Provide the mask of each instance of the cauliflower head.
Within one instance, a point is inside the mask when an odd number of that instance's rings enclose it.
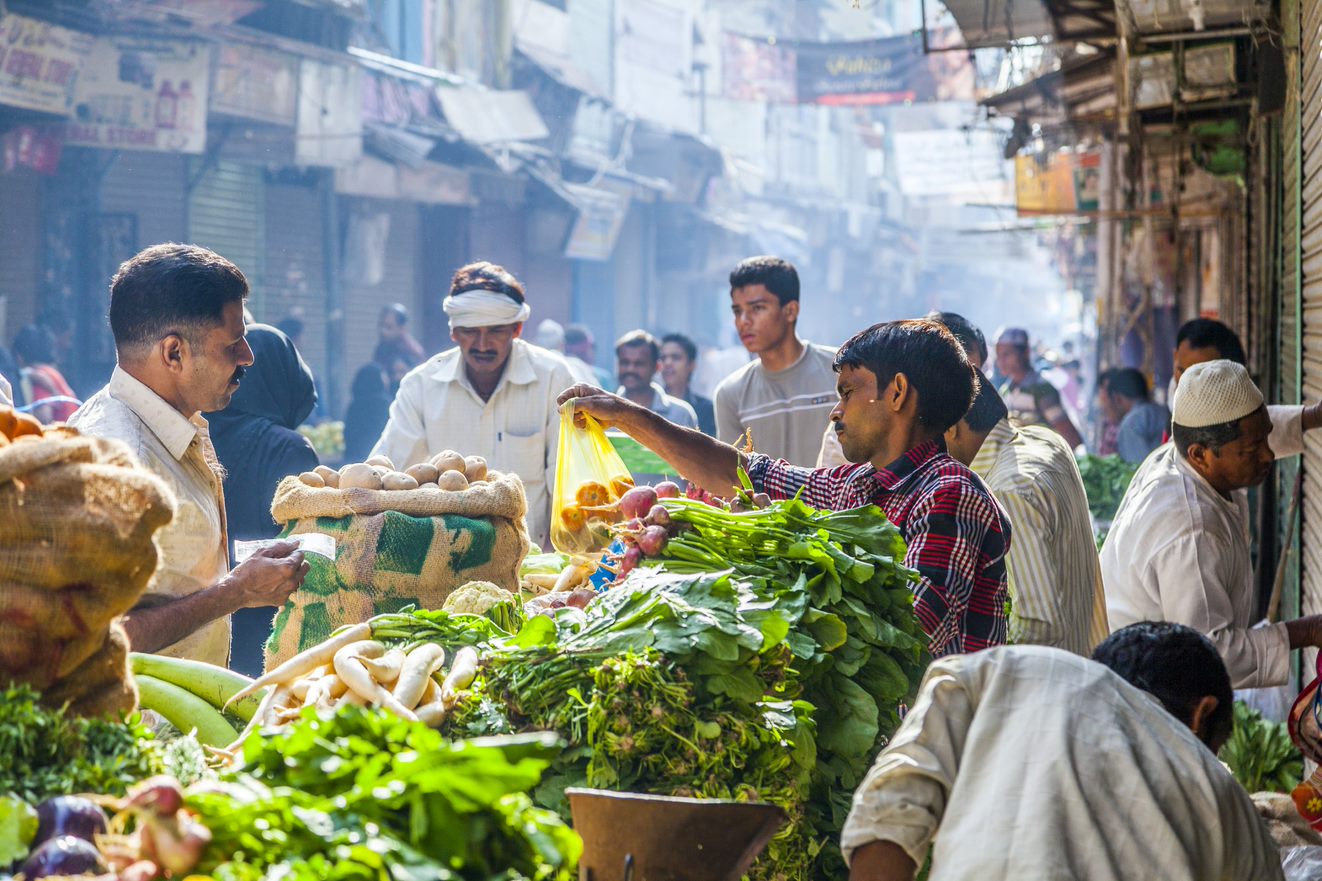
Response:
[[[502,603],[513,602],[515,598],[512,593],[490,582],[484,581],[471,581],[459,587],[448,596],[443,605],[443,610],[456,614],[465,614],[484,615],[492,608]]]

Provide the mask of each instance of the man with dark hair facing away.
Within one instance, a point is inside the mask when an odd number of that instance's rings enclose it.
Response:
[[[118,360],[109,384],[91,397],[68,421],[85,434],[125,441],[141,463],[170,485],[177,502],[176,516],[155,536],[161,554],[157,574],[138,606],[123,617],[132,650],[196,659],[224,666],[230,653],[230,616],[241,609],[281,605],[300,586],[310,567],[294,542],[280,542],[263,550],[230,571],[223,490],[224,471],[217,458],[203,414],[222,410],[229,404],[253,358],[242,315],[249,286],[239,268],[210,250],[190,245],[166,244],[151,246],[120,266],[111,284],[109,316]]]
[[[1014,528],[1015,539],[1007,557],[1008,587],[1011,605],[1008,629],[1009,642],[1054,646],[1085,657],[1109,633],[1102,579],[1084,484],[1074,455],[1057,433],[1043,426],[1013,427],[1004,401],[984,378],[970,410],[944,435],[950,454],[982,478],[1006,511]]]
[[[565,359],[520,338],[530,311],[521,285],[505,268],[485,261],[460,267],[443,302],[456,348],[437,354],[408,373],[402,380],[387,422],[372,454],[388,456],[400,470],[421,462],[446,449],[484,457],[491,468],[520,476],[529,501],[527,519],[530,538],[544,546],[549,536],[550,498],[559,438],[559,417],[555,399],[559,390],[574,382]]]
[[[687,402],[672,397],[652,378],[656,375],[661,347],[655,337],[643,330],[635,330],[624,335],[616,342],[617,372],[621,384],[616,393],[661,415],[675,424],[688,428],[698,428],[696,413]]]
[[[936,660],[928,670],[914,706],[857,791],[840,841],[854,881],[911,881],[931,850],[930,881],[1021,879],[1039,881],[1272,881],[1283,878],[1279,851],[1249,796],[1214,755],[1232,732],[1234,703],[1226,670],[1210,641],[1190,628],[1168,623],[1138,623],[1109,636],[1089,660],[1046,647],[1014,646]]]
[[[1314,615],[1254,628],[1255,598],[1247,488],[1264,482],[1275,459],[1267,440],[1272,428],[1262,396],[1244,366],[1224,359],[1192,365],[1180,381],[1173,404],[1173,442],[1154,453],[1131,483],[1118,510],[1101,556],[1110,626],[1114,629],[1142,620],[1164,620],[1188,625],[1207,635],[1222,655],[1236,689],[1282,686],[1289,678],[1289,656],[1292,649],[1322,646],[1322,616]]]
[[[836,357],[838,401],[830,414],[848,459],[861,463],[832,469],[804,469],[761,453],[747,454],[697,431],[679,428],[641,406],[587,385],[575,386],[560,394],[561,403],[576,399],[575,408],[623,431],[663,458],[685,478],[713,494],[725,496],[739,483],[738,470],[745,469],[757,490],[779,500],[801,494],[804,503],[820,509],[841,510],[876,504],[901,532],[907,544],[905,562],[920,574],[913,588],[916,613],[925,630],[933,657],[976,650],[1006,642],[1006,553],[1010,545],[1010,523],[982,481],[947,453],[942,435],[966,413],[975,390],[976,373],[956,339],[941,325],[927,321],[899,321],[876,325],[847,341]]]
[[[1113,368],[1103,372],[1098,382],[1098,398],[1106,418],[1117,425],[1116,444],[1118,456],[1132,464],[1141,463],[1152,451],[1162,444],[1170,425],[1170,413],[1167,408],[1150,400],[1147,379],[1135,368]]]
[[[659,368],[666,393],[687,403],[694,409],[700,430],[711,436],[716,436],[714,403],[709,399],[697,394],[692,387],[692,378],[698,364],[698,348],[692,339],[681,333],[669,333],[661,339]]]
[[[796,268],[785,260],[767,256],[747,258],[730,273],[731,305],[736,329],[745,348],[758,357],[723,380],[714,391],[717,437],[730,445],[749,433],[754,450],[799,466],[815,464],[820,449],[822,424],[827,421],[835,402],[834,349],[800,340],[795,329],[800,309],[800,286]]]

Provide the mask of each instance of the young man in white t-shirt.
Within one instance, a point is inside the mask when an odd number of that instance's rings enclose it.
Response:
[[[836,377],[832,366],[836,349],[800,340],[795,330],[800,308],[800,287],[796,267],[781,258],[762,256],[742,260],[730,274],[732,312],[741,343],[758,358],[720,382],[714,394],[718,439],[731,445],[748,432],[755,451],[802,466],[812,466],[817,460],[823,429],[837,400]]]

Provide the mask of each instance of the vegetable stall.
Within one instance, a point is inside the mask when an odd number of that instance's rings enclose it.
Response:
[[[290,478],[282,498],[297,501],[294,534],[332,521],[341,536],[355,536],[367,523],[425,518],[450,562],[473,554],[454,524],[489,516],[515,555],[491,553],[477,562],[487,578],[468,578],[453,564],[442,589],[426,578],[396,582],[369,614],[282,642],[256,681],[200,662],[124,652],[112,617],[131,606],[147,579],[121,587],[86,651],[115,646],[113,693],[135,696],[106,709],[78,688],[78,664],[31,679],[15,666],[0,712],[0,868],[27,879],[83,873],[104,879],[205,878],[228,881],[324,878],[569,881],[583,856],[567,794],[587,788],[722,803],[771,804],[785,820],[747,875],[789,881],[838,875],[844,871],[836,841],[854,788],[896,725],[926,666],[925,640],[913,613],[902,539],[876,509],[831,513],[739,493],[729,502],[685,497],[674,483],[635,488],[624,474],[576,495],[593,551],[573,556],[531,548],[507,498],[514,476],[480,472],[452,453],[432,469],[388,480],[388,462]],[[17,447],[73,443],[97,468],[148,494],[140,510],[121,512],[143,555],[168,512],[145,471],[67,430]],[[0,505],[36,507],[46,468],[74,466],[35,458],[0,487]],[[326,584],[344,583],[347,569],[333,560],[321,567]],[[40,588],[57,595],[70,578],[60,572]],[[445,474],[467,466],[464,488]]]

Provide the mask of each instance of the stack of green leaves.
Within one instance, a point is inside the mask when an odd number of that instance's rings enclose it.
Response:
[[[39,705],[37,693],[24,684],[0,691],[0,794],[13,794],[35,806],[51,796],[91,792],[119,796],[138,780],[169,770],[163,749],[136,716],[125,721],[83,718]]]
[[[1266,791],[1290,793],[1303,777],[1304,768],[1303,757],[1292,741],[1286,724],[1265,720],[1258,711],[1241,702],[1234,704],[1234,727],[1231,735],[1218,754],[1244,788],[1251,793]]]
[[[1085,454],[1078,457],[1078,463],[1088,499],[1090,510],[1095,520],[1103,524],[1109,524],[1113,519],[1138,467],[1125,461],[1116,455],[1102,457],[1091,454]]]
[[[823,847],[815,868],[818,878],[839,877],[846,872],[837,844],[854,792],[878,752],[899,725],[899,704],[912,700],[929,661],[925,636],[913,611],[910,585],[917,576],[902,564],[906,548],[899,532],[876,506],[837,512],[818,511],[796,499],[777,502],[764,509],[735,513],[687,499],[667,499],[662,503],[682,531],[668,542],[659,558],[644,562],[674,573],[732,569],[757,596],[783,604],[790,597],[807,606],[788,638],[805,700],[815,707],[817,761],[812,780],[809,819],[814,837]]]
[[[573,881],[582,841],[554,813],[534,806],[528,795],[561,747],[554,735],[546,734],[450,742],[428,727],[387,714],[348,708],[332,716],[318,716],[311,709],[284,734],[252,736],[245,744],[242,765],[217,785],[193,790],[187,802],[213,834],[198,870],[220,881],[508,881]]]

